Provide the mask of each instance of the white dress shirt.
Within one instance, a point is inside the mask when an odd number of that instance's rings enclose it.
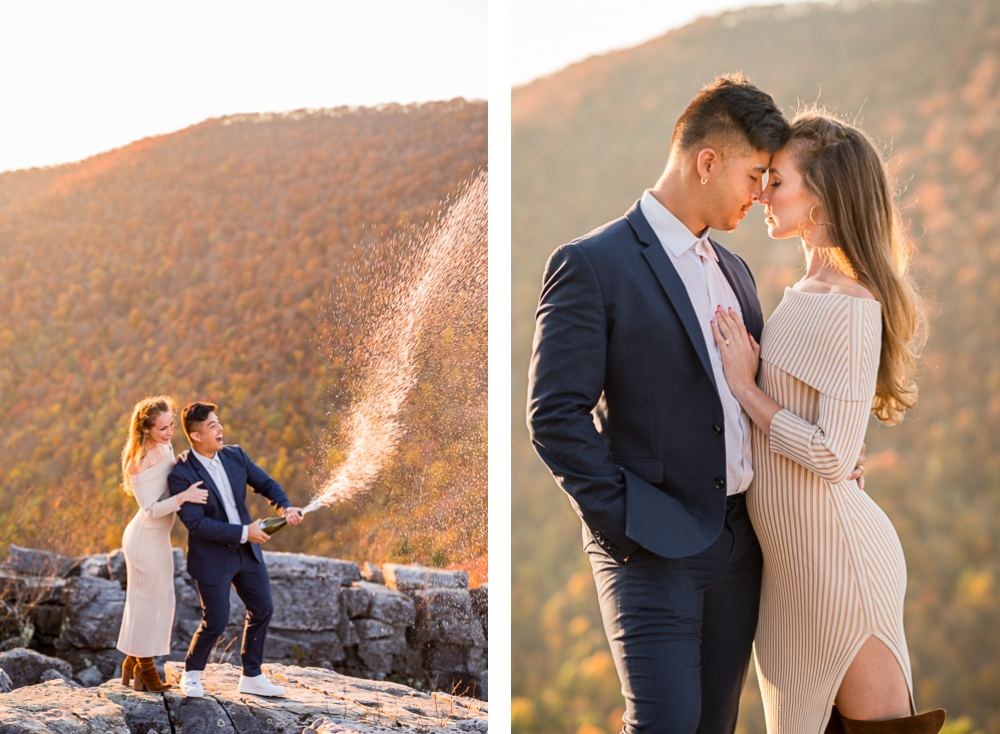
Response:
[[[211,458],[206,457],[193,450],[189,454],[196,457],[208,471],[220,494],[227,516],[228,521],[232,524],[242,525],[241,543],[247,542],[248,534],[248,526],[243,524],[236,507],[232,487],[218,452]]]
[[[682,280],[699,322],[708,351],[725,418],[725,433],[727,468],[727,494],[732,495],[745,491],[753,478],[750,423],[747,415],[731,392],[725,377],[719,348],[712,333],[710,322],[715,319],[716,306],[731,307],[743,318],[741,307],[733,290],[718,264],[718,257],[708,238],[709,228],[700,237],[694,234],[647,190],[640,201],[640,209],[656,235]]]

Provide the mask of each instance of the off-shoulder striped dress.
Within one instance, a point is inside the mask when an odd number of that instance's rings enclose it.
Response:
[[[863,643],[874,634],[895,654],[912,693],[911,670],[903,629],[903,603],[906,580],[905,562],[898,537],[889,519],[855,481],[846,481],[860,452],[875,391],[881,336],[881,310],[878,301],[839,294],[817,294],[789,289],[763,330],[758,386],[784,408],[772,419],[769,436],[753,426],[754,482],[748,493],[748,507],[764,556],[760,614],[755,643],[755,656],[769,734],[818,734],[825,731],[832,704],[847,669]]]
[[[173,577],[173,558],[170,539],[170,534],[179,506],[177,498],[170,495],[166,480],[174,465],[173,452],[168,457],[147,468],[133,477],[133,487],[139,510],[126,527],[123,537],[123,548],[127,569],[126,603],[117,646],[120,651],[136,657],[150,657],[169,654],[175,604]]]

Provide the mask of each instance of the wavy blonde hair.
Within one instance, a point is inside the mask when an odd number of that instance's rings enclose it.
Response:
[[[136,465],[145,457],[147,450],[146,431],[153,427],[158,416],[165,412],[174,413],[176,409],[174,401],[168,396],[146,397],[134,406],[129,423],[127,438],[121,454],[122,484],[123,491],[129,495],[135,494],[131,476],[128,470],[130,466]]]
[[[891,425],[900,422],[906,412],[917,404],[918,391],[914,378],[916,362],[927,338],[928,312],[926,301],[917,290],[907,268],[916,250],[903,235],[900,215],[895,200],[895,187],[884,160],[874,143],[863,131],[824,110],[813,107],[800,112],[791,124],[788,146],[806,186],[817,198],[819,205],[814,218],[823,224],[832,246],[823,251],[832,265],[845,274],[856,279],[876,296],[882,307],[882,340],[873,411],[879,421]]]

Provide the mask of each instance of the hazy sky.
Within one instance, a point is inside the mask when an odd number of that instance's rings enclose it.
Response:
[[[74,161],[151,135],[175,131],[206,119],[234,113],[449,99],[456,97],[487,99],[487,0],[237,0],[173,0],[166,2],[111,0],[32,0],[0,3],[0,171]]]
[[[551,73],[574,62],[615,49],[631,47],[660,36],[671,29],[684,26],[699,17],[755,5],[780,5],[778,0],[592,0],[512,0],[512,85],[518,85]]]

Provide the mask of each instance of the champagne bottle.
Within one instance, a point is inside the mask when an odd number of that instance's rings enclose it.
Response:
[[[272,535],[287,525],[287,520],[283,517],[271,517],[260,521],[260,528],[269,535]]]

